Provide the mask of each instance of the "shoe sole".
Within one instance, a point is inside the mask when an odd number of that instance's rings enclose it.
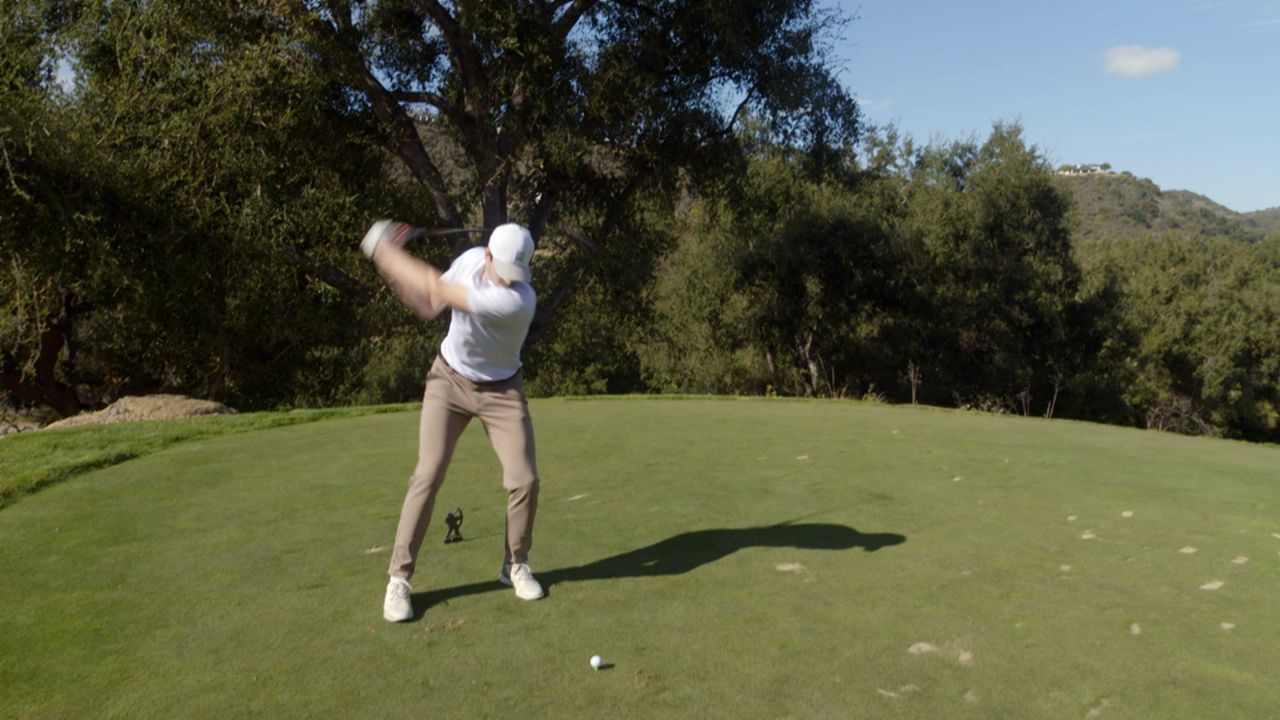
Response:
[[[384,620],[395,623],[398,622],[405,622],[413,617],[412,613],[406,616],[402,617],[397,617],[392,615],[384,610]]]

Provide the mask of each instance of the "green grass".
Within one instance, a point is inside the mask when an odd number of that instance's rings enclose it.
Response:
[[[0,510],[21,497],[90,470],[107,467],[152,453],[179,443],[231,433],[259,430],[320,420],[401,411],[410,407],[390,405],[326,409],[305,409],[282,412],[267,412],[201,417],[181,420],[136,422],[29,432],[0,438]]]
[[[416,416],[412,411],[348,418],[191,441],[46,488],[0,511],[0,716],[11,718],[112,717],[627,718],[1268,718],[1280,704],[1280,615],[1274,611],[1280,578],[1280,449],[1091,425],[841,402],[597,400],[532,402],[543,485],[532,565],[550,592],[543,602],[524,603],[493,581],[501,554],[503,497],[496,462],[478,425],[463,436],[413,583],[419,620],[394,626],[379,617],[386,565],[406,476],[414,463]],[[465,509],[464,543],[443,546],[443,513],[457,505]],[[614,667],[594,673],[586,662],[599,653]]]

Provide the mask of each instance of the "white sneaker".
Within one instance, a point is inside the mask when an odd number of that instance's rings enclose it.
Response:
[[[537,600],[544,597],[544,590],[534,577],[528,565],[523,563],[511,564],[504,563],[498,579],[502,584],[514,587],[517,597],[524,600]]]
[[[391,622],[402,622],[413,618],[413,610],[410,597],[411,585],[405,580],[398,577],[391,577],[387,587],[384,603],[384,619]]]

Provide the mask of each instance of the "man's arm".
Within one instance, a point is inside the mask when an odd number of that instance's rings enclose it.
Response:
[[[372,259],[376,268],[403,303],[419,316],[429,320],[435,319],[446,307],[456,307],[465,311],[469,310],[465,287],[459,284],[441,280],[442,272],[435,267],[413,256],[392,242],[382,242],[376,250]]]

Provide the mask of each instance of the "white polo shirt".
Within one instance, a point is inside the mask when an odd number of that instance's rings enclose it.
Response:
[[[443,359],[463,377],[476,382],[490,382],[508,379],[516,374],[522,366],[521,349],[528,332],[536,306],[536,293],[529,283],[513,282],[507,287],[484,280],[485,248],[477,247],[466,251],[455,260],[441,279],[466,287],[469,312],[452,308],[450,327],[440,349]]]

